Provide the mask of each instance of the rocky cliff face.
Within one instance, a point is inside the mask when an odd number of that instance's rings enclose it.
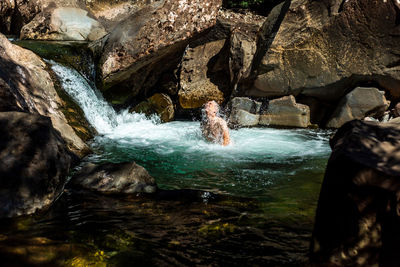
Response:
[[[395,1],[376,1],[372,0],[360,1],[320,1],[294,0],[287,11],[283,10],[284,18],[270,46],[264,50],[260,46],[257,54],[259,62],[255,61],[254,65],[256,78],[253,85],[245,91],[246,95],[258,97],[276,97],[290,94],[297,95],[301,94],[332,102],[337,101],[353,88],[364,83],[373,83],[386,90],[396,99],[400,97],[399,50],[399,8]]]

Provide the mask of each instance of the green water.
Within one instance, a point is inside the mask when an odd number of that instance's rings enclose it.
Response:
[[[134,195],[122,196],[97,194],[67,185],[63,194],[52,207],[35,215],[0,221],[0,257],[4,266],[210,266],[292,266],[307,265],[307,255],[319,190],[330,151],[328,143],[330,132],[317,130],[292,130],[264,128],[243,129],[231,131],[232,146],[224,147],[206,142],[201,135],[199,122],[181,121],[159,124],[156,119],[148,119],[141,115],[115,111],[80,73],[54,62],[50,63],[63,88],[82,109],[88,122],[100,133],[91,143],[94,154],[84,160],[92,162],[113,162],[134,161],[145,167],[156,180],[160,189],[155,195]]]

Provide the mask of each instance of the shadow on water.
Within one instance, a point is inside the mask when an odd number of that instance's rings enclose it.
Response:
[[[263,217],[262,204],[254,199],[234,197],[197,190],[161,190],[153,196],[140,195],[120,196],[106,196],[80,190],[69,188],[52,208],[46,212],[35,216],[0,221],[2,232],[0,236],[0,257],[4,266],[33,265],[51,266],[58,265],[83,266],[90,265],[100,266],[104,265],[127,266],[134,264],[138,266],[152,265],[163,266],[213,265],[243,266],[247,265],[296,266],[305,263],[310,229],[301,225],[284,224],[280,221]]]

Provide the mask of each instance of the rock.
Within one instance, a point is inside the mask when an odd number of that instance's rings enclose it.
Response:
[[[229,121],[230,126],[243,127],[247,127],[256,126],[259,124],[260,116],[259,114],[253,114],[241,109],[233,111],[232,112],[230,116]]]
[[[88,16],[88,12],[82,9],[71,7],[60,7],[58,8],[49,8],[37,15],[31,22],[24,26],[21,30],[20,38],[23,39],[48,40],[79,41],[93,41],[99,39],[107,34],[103,26],[97,21]]]
[[[395,118],[391,119],[387,122],[389,123],[400,124],[400,117]]]
[[[227,35],[225,39],[229,39],[229,61],[228,59],[231,86],[234,88],[243,80],[250,76],[253,58],[257,47],[257,35],[261,28],[266,17],[255,15],[249,12],[245,13],[238,13],[227,10],[220,10],[217,19],[217,27],[223,28]],[[237,93],[235,89],[233,93]]]
[[[400,238],[400,222],[398,197],[400,193],[400,126],[387,123],[364,122],[356,120],[347,123],[340,128],[330,142],[332,149],[332,153],[328,163],[319,198],[310,252],[311,261],[316,266],[396,266],[400,261],[398,245]]]
[[[231,127],[245,127],[254,126],[258,125],[260,115],[261,103],[246,97],[234,97],[228,104],[229,110],[230,108],[229,125]]]
[[[155,85],[160,75],[178,65],[185,48],[190,41],[206,30],[215,25],[217,12],[221,5],[221,0],[198,0],[190,1],[184,0],[180,1],[166,0],[156,2],[147,6],[135,13],[119,24],[110,35],[104,47],[99,64],[99,73],[101,82],[98,87],[104,92],[105,97],[114,103],[121,103],[143,91]]]
[[[1,108],[0,111],[11,111],[18,110],[50,117],[54,128],[59,131],[71,150],[82,156],[88,153],[89,150],[85,143],[80,139],[68,122],[63,112],[64,103],[60,98],[57,93],[50,75],[46,70],[47,66],[40,58],[30,51],[10,43],[5,36],[0,34],[0,78],[3,82],[0,85],[1,95],[5,95],[7,99],[0,101],[0,103],[4,103]]]
[[[224,101],[224,95],[215,81],[210,81],[209,74],[210,71],[209,66],[211,59],[217,56],[225,46],[225,40],[217,40],[194,47],[190,47],[187,49],[182,62],[182,67],[180,75],[180,89],[178,93],[180,106],[185,109],[191,109],[200,107],[207,102],[213,100],[220,104]]]
[[[49,206],[62,192],[69,171],[72,165],[77,159],[66,147],[66,145],[59,133],[53,128],[50,118],[34,114],[30,114],[21,112],[0,112],[0,136],[1,134],[0,146],[0,217],[10,217],[33,213],[38,210]]]
[[[29,0],[31,1],[23,0],[2,0],[0,3],[0,33],[7,34],[19,35],[21,27],[26,24],[34,18],[36,14],[38,14],[43,6],[37,3],[37,2],[41,0]]]
[[[157,93],[151,97],[135,106],[134,108],[130,109],[130,112],[142,113],[148,115],[157,114],[160,118],[162,122],[168,122],[173,120],[175,112],[173,103],[171,99],[168,95],[164,94]]]
[[[400,117],[400,103],[397,103],[393,109],[392,113],[394,117]]]
[[[84,0],[85,4],[84,6],[93,16],[98,21],[105,27],[108,32],[111,32],[114,27],[120,22],[126,19],[131,15],[143,8],[150,3],[155,1],[139,0],[134,0],[136,1],[128,0],[109,1],[99,0]],[[84,5],[80,4],[81,8]]]
[[[249,112],[249,113],[258,114],[260,113],[262,103],[260,102],[258,102],[246,97],[235,97],[230,101],[228,105],[230,108],[232,112],[240,109]]]
[[[398,70],[400,59],[400,49],[397,44],[400,31],[398,24],[398,16],[399,8],[391,1],[360,0],[348,1],[329,0],[325,1],[298,0],[292,1],[288,10],[282,9],[280,15],[283,19],[275,35],[268,31],[264,38],[273,38],[272,45],[260,48],[253,62],[256,78],[252,86],[246,90],[245,95],[257,97],[276,97],[292,94],[296,96],[300,93],[333,103],[343,97],[349,88],[355,88],[359,83],[374,82],[389,92],[395,98],[400,98],[400,74]],[[257,55],[263,55],[262,59]],[[266,24],[271,23],[267,20]]]
[[[136,193],[153,193],[158,189],[154,179],[148,173],[144,168],[133,162],[128,162],[126,163],[121,163],[117,164],[109,163],[98,165],[92,163],[88,163],[72,177],[71,182],[73,185],[77,185],[84,188],[103,193],[109,193],[116,194],[121,193],[125,194]]]
[[[262,125],[277,126],[294,127],[307,128],[310,124],[310,110],[308,106],[296,103],[294,96],[288,96],[273,100],[269,102],[267,110],[263,111],[261,114],[259,124]]]
[[[339,103],[331,118],[327,124],[327,128],[339,128],[345,123],[354,119],[362,119],[367,116],[378,118],[383,115],[383,114],[389,106],[388,102],[387,102],[383,92],[375,88],[361,87],[357,87],[352,91],[345,96]]]
[[[334,110],[335,110],[336,106],[333,105],[326,102],[321,101],[314,97],[305,96],[303,95],[299,95],[296,99],[297,103],[305,105],[309,107],[310,109],[310,121],[311,123],[316,125],[325,126],[330,117]]]

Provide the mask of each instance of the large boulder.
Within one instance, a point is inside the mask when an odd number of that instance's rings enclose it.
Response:
[[[239,83],[248,78],[251,74],[253,57],[257,49],[257,41],[258,33],[261,29],[266,18],[262,16],[259,16],[249,12],[245,13],[239,13],[228,10],[220,10],[217,20],[217,27],[222,28],[227,35],[226,37],[229,41],[229,50],[228,57],[229,55],[228,63],[231,86],[233,89],[233,94],[236,94],[236,89]]]
[[[104,93],[105,97],[115,103],[121,103],[154,85],[157,81],[157,77],[166,70],[178,65],[181,56],[189,41],[211,27],[215,25],[218,11],[221,5],[221,0],[208,0],[180,1],[167,0],[156,2],[143,8],[130,16],[118,25],[110,35],[105,44],[99,64],[100,86]]]
[[[85,165],[72,177],[71,182],[74,185],[102,193],[119,194],[142,193],[153,193],[157,190],[157,186],[153,177],[151,177],[147,171],[142,167],[133,162],[127,162],[118,164],[108,163],[97,165],[92,163],[88,163]]]
[[[6,37],[0,34],[0,95],[6,97],[0,101],[0,111],[12,111],[16,110],[48,116],[51,118],[54,128],[59,131],[67,143],[69,148],[78,154],[83,155],[89,151],[86,145],[69,124],[67,119],[63,112],[65,104],[56,91],[50,75],[46,70],[47,66],[39,57],[30,51],[22,48],[9,42]]]
[[[345,123],[354,119],[362,119],[368,116],[378,118],[382,116],[389,106],[384,95],[385,93],[375,88],[361,87],[357,87],[352,91],[345,96],[339,103],[338,107],[337,107],[327,125],[328,128],[339,128]]]
[[[267,109],[261,112],[261,115],[259,121],[260,125],[278,126],[291,127],[296,127],[305,128],[310,126],[310,110],[308,106],[301,104],[296,103],[296,99],[292,95],[269,101]]]
[[[211,80],[209,76],[210,71],[209,67],[211,59],[217,56],[221,51],[224,48],[226,40],[225,39],[209,42],[193,47],[189,47],[186,51],[182,63],[182,67],[180,75],[180,89],[178,93],[180,106],[185,109],[191,109],[200,107],[207,102],[213,100],[220,104],[224,101],[224,93],[220,89],[215,80]]]
[[[400,217],[399,213],[400,177],[400,125],[387,123],[365,122],[356,120],[347,123],[340,128],[330,142],[332,150],[321,189],[316,215],[310,254],[312,263],[316,266],[397,266],[400,261],[400,254],[398,243],[400,239]]]
[[[77,157],[68,150],[64,141],[58,131],[53,128],[50,118],[42,116],[20,112],[0,112],[0,217],[9,217],[33,213],[37,210],[44,208],[52,204],[55,199],[62,193],[68,172]]]
[[[88,16],[88,11],[79,8],[71,7],[60,7],[54,8],[48,8],[36,16],[31,22],[27,24],[21,29],[20,38],[23,39],[48,40],[77,41],[93,41],[99,39],[107,34],[106,30],[99,22]]]
[[[278,17],[284,17],[280,27],[269,27],[276,30],[267,31],[268,35],[260,38],[272,39],[271,45],[259,48],[252,67],[256,70],[256,78],[252,86],[245,91],[247,96],[268,97],[277,97],[291,94],[296,95],[300,93],[320,99],[332,102],[338,101],[351,88],[355,88],[359,83],[373,82],[388,91],[395,98],[400,98],[400,74],[398,70],[400,59],[398,16],[400,9],[394,0],[383,1],[367,0],[342,1],[336,0],[316,1],[308,0],[292,0],[289,9],[279,9],[281,13]],[[272,25],[268,19],[265,24]]]
[[[168,122],[174,119],[175,112],[173,103],[171,99],[167,94],[162,94],[158,93],[130,109],[130,112],[142,113],[148,116],[155,114],[160,118],[162,122]]]

